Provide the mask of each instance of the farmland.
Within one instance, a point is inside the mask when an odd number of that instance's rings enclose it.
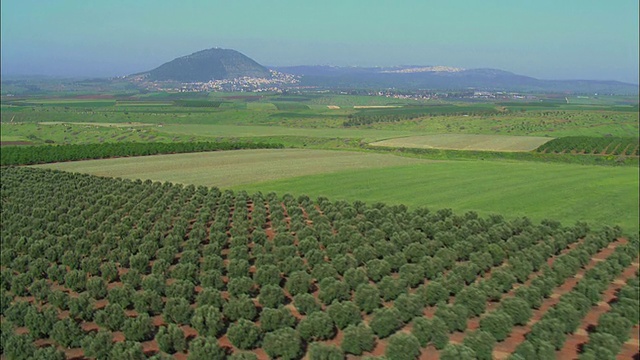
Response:
[[[538,148],[552,139],[542,137],[520,136],[484,135],[450,134],[440,134],[436,135],[429,135],[401,138],[397,138],[371,143],[372,146],[400,147],[419,148],[431,148],[465,150],[496,151],[530,151]]]
[[[539,101],[473,102],[309,93],[252,95],[241,93],[181,94],[157,93],[1,98],[2,164],[38,166],[2,166],[0,301],[2,358],[57,358],[300,359],[353,359],[366,357],[390,359],[632,359],[638,353],[638,100],[620,97],[554,99],[542,94]]]
[[[570,344],[580,344],[585,357],[608,353],[634,354],[638,303],[638,236],[623,240],[619,228],[590,229],[584,222],[566,228],[552,219],[536,224],[525,218],[481,217],[473,212],[457,214],[447,210],[430,211],[423,207],[411,211],[404,207],[284,195],[223,191],[213,188],[114,179],[15,166],[2,171],[3,206],[2,301],[3,350],[6,357],[82,356],[113,357],[173,354],[180,358],[205,359],[280,357],[293,360],[308,352],[311,357],[381,355],[393,358],[400,348],[407,356],[449,359],[462,350],[480,359],[504,358],[511,353],[527,356],[532,352],[561,358],[576,351]],[[584,335],[592,325],[597,332]],[[616,299],[612,306],[599,305]]]

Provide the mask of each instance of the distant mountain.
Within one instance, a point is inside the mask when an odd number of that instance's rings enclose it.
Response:
[[[270,77],[270,73],[268,69],[248,57],[237,51],[229,49],[212,48],[193,53],[193,54],[177,58],[158,67],[150,71],[143,73],[135,74],[135,76],[145,76],[146,80],[157,81],[202,82],[214,80],[230,79],[244,77]]]
[[[522,91],[592,93],[638,94],[638,85],[614,81],[572,80],[542,80],[497,69],[465,69],[442,66],[419,66],[382,67],[369,68],[359,67],[307,66],[272,67],[272,69],[282,72],[302,76],[300,85],[350,89],[357,88],[391,88],[404,89],[459,90],[468,89],[502,91]]]

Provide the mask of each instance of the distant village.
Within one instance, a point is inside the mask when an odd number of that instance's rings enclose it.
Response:
[[[396,89],[374,90],[357,90],[323,89],[312,86],[300,86],[301,76],[270,70],[271,78],[242,77],[230,79],[214,80],[206,82],[195,82],[181,83],[173,81],[149,81],[142,77],[132,78],[133,82],[149,91],[180,92],[256,92],[287,93],[291,94],[318,91],[336,94],[378,96],[396,99],[413,100],[447,99],[494,100],[512,100],[516,99],[527,100],[534,100],[538,98],[533,95],[500,91],[480,91],[472,89],[446,92],[434,90],[402,90]]]
[[[299,76],[278,72],[270,69],[271,77],[269,78],[241,77],[232,79],[214,80],[203,82],[177,83],[174,81],[148,81],[143,78],[133,79],[139,85],[150,91],[185,92],[276,92],[281,93],[287,88],[298,85],[300,81]]]

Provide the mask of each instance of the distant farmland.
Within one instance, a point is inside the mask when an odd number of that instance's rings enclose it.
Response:
[[[438,134],[434,135],[414,136],[409,137],[397,138],[375,142],[370,145],[375,146],[396,147],[415,148],[438,149],[468,150],[491,151],[532,151],[553,138],[545,137],[521,136],[485,135],[456,134]]]

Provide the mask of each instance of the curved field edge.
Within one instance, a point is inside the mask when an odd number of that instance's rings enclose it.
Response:
[[[336,172],[345,170],[354,171],[365,169],[424,163],[429,162],[425,160],[362,152],[292,149],[263,149],[164,155],[98,160],[92,160],[41,165],[40,167],[103,176],[133,179],[147,179],[197,185],[224,187],[274,180],[299,176]]]
[[[481,214],[498,213],[510,216],[526,216],[538,221],[547,218],[554,218],[566,223],[586,221],[594,225],[598,224],[619,225],[631,233],[638,233],[638,169],[539,163],[474,161],[443,161],[426,164],[305,176],[247,185],[239,185],[232,188],[253,191],[299,194],[306,194],[313,197],[321,196],[352,201],[358,200],[396,204],[404,204],[410,207],[450,208],[457,212],[474,210]]]
[[[535,150],[553,138],[546,137],[522,136],[494,135],[451,134],[435,134],[431,135],[414,136],[384,140],[371,143],[370,146],[399,147],[421,148],[432,149],[469,150],[488,151],[522,152]]]
[[[452,161],[432,162],[411,158],[361,152],[290,149],[276,150],[243,150],[230,152],[196,153],[84,161],[42,165],[40,167],[105,176],[152,180],[268,192],[303,194],[341,199],[404,204],[412,207],[451,208],[457,211],[473,210],[483,214],[499,213],[511,216],[528,216],[536,220],[554,217],[568,224],[579,220],[600,224],[619,224],[626,230],[633,232],[638,230],[638,169],[626,167],[610,167],[499,161]]]

